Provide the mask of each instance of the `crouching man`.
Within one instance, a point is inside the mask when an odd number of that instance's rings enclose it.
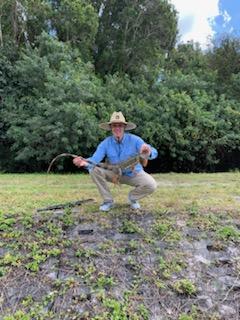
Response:
[[[100,163],[105,158],[107,158],[109,164],[117,165],[119,163],[137,155],[140,154],[146,159],[152,160],[157,157],[158,153],[156,149],[143,141],[139,136],[125,132],[136,128],[135,124],[131,122],[127,122],[121,112],[114,112],[111,117],[109,122],[99,124],[100,128],[111,132],[112,134],[103,140],[98,146],[93,156],[87,159],[96,164]],[[132,168],[123,169],[119,179],[119,184],[125,184],[135,187],[129,193],[128,198],[128,202],[131,208],[135,210],[140,209],[140,205],[138,200],[154,192],[156,188],[156,182],[152,176],[145,172],[141,163],[138,163]],[[87,168],[103,199],[103,203],[101,204],[99,209],[102,211],[109,211],[114,205],[114,201],[111,193],[109,189],[108,182],[114,182],[114,171],[96,166],[92,166],[85,160],[80,157],[75,157],[73,163],[78,167],[85,167]]]

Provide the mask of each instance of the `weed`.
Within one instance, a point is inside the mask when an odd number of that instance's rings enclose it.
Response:
[[[0,266],[0,278],[4,276],[8,273],[9,268],[7,267]]]
[[[128,319],[127,312],[127,308],[125,304],[113,299],[106,298],[105,300],[104,298],[103,304],[110,312],[109,317],[111,313],[111,319],[114,320],[126,320]]]
[[[47,227],[49,231],[49,232],[56,236],[57,236],[61,235],[62,231],[63,230],[54,223],[50,222],[48,224],[47,222]]]
[[[9,231],[5,232],[2,233],[2,238],[7,239],[16,239],[20,238],[23,234],[23,232],[21,231],[14,230],[10,229]]]
[[[191,295],[195,294],[197,291],[196,287],[195,286],[190,280],[186,279],[182,279],[177,281],[173,284],[173,288],[177,293],[181,294],[185,294],[190,296]]]
[[[73,242],[72,240],[68,239],[63,239],[61,242],[62,246],[68,248],[66,247],[71,247],[71,246]]]
[[[158,289],[165,289],[166,287],[166,285],[164,284],[165,283],[159,280],[157,278],[154,282],[154,283]]]
[[[26,264],[25,263],[25,268],[33,272],[38,272],[39,270],[39,263],[37,261],[34,261],[30,262]]]
[[[20,266],[22,261],[22,257],[18,255],[14,255],[8,252],[9,253],[6,253],[0,263],[5,266],[7,265],[11,266],[15,266],[16,267]]]
[[[159,269],[162,270],[166,269],[167,267],[167,263],[162,256],[161,258],[160,256],[159,261]]]
[[[65,209],[63,217],[62,215],[62,220],[64,227],[68,227],[73,225],[74,224],[74,220],[72,215],[72,211],[71,208],[67,208],[68,209]]]
[[[145,234],[144,237],[144,241],[149,244],[154,245],[155,244],[155,240],[150,236],[147,234]]]
[[[223,240],[239,240],[240,238],[240,232],[232,226],[224,226],[220,228],[219,228],[216,233],[218,238],[219,238]]]
[[[25,307],[30,307],[33,303],[33,297],[29,295],[30,296],[27,296],[23,299],[21,304]]]
[[[91,282],[95,280],[95,279],[94,275],[96,271],[96,268],[93,263],[90,263],[86,269],[85,271],[84,278],[87,284],[88,283],[93,283]]]
[[[182,238],[182,237],[180,232],[176,230],[172,230],[168,236],[166,237],[166,241],[173,242],[177,242],[181,240]]]
[[[112,249],[113,245],[113,241],[111,240],[106,240],[106,241],[102,243],[99,245],[99,249],[105,251]]]
[[[162,275],[165,279],[169,279],[173,273],[177,273],[181,271],[182,269],[186,267],[186,265],[182,259],[178,256],[174,256],[173,258],[168,260],[164,260],[163,257],[160,257],[159,259],[158,270]]]
[[[199,208],[198,204],[195,200],[193,201],[184,208],[186,208],[186,212],[192,217],[196,217],[197,216],[199,212]]]
[[[210,230],[215,231],[218,223],[218,219],[213,213],[205,215],[199,213],[199,215],[193,217],[188,221],[187,225],[193,227],[191,226],[198,226],[198,229],[205,230]]]
[[[179,232],[173,228],[172,224],[168,221],[164,223],[162,222],[156,222],[153,226],[153,234],[159,238],[163,238],[167,241],[173,242],[175,241],[179,241],[181,238],[181,236]]]
[[[47,255],[47,256],[51,256],[56,257],[60,255],[61,254],[61,250],[58,248],[53,248],[51,249],[46,251]]]
[[[77,264],[79,263],[75,264],[74,263],[73,267],[76,275],[83,276],[85,274],[85,270],[84,269],[81,265],[82,264]]]
[[[170,225],[166,223],[162,223],[158,222],[153,226],[154,230],[154,233],[159,237],[163,237],[169,232],[170,226]]]
[[[61,252],[61,250],[57,248],[53,248],[49,250],[45,249],[41,249],[37,243],[35,242],[31,242],[27,244],[27,247],[32,250],[31,251],[27,256],[27,258],[31,258],[29,259],[33,261],[29,261],[31,262],[25,264],[25,268],[29,270],[34,272],[38,272],[39,271],[40,263],[45,262],[49,256],[58,256]]]
[[[138,308],[138,312],[141,317],[141,319],[146,320],[150,319],[149,318],[149,312],[144,304],[140,304]]]
[[[21,310],[20,310],[16,312],[15,313],[14,315],[6,316],[2,319],[5,320],[30,320],[32,319],[30,315],[28,314],[27,314]]]
[[[96,287],[99,289],[104,289],[114,286],[115,284],[114,278],[110,276],[108,276],[102,273],[101,272],[98,276],[96,284]]]
[[[31,228],[33,224],[33,220],[32,216],[26,215],[22,217],[22,221],[21,221],[23,226],[27,229],[30,229]]]
[[[192,316],[190,315],[188,315],[184,313],[185,314],[181,314],[178,319],[179,320],[194,320]]]
[[[39,239],[39,244],[53,246],[60,245],[60,242],[58,237],[52,236],[54,237],[49,236],[45,236],[45,237],[40,240]],[[62,244],[64,241],[63,239]]]
[[[132,221],[124,220],[120,229],[120,232],[123,233],[129,233],[127,234],[136,233],[140,233],[141,229],[133,222]]]
[[[45,237],[46,233],[44,230],[37,230],[35,234],[36,238],[41,239]]]
[[[95,251],[91,249],[88,249],[80,248],[76,251],[75,256],[78,258],[89,258],[96,255]]]
[[[72,277],[70,277],[65,280],[65,284],[66,288],[69,288],[67,289],[74,287],[77,283],[77,281]]]
[[[12,230],[12,228],[16,221],[16,220],[17,219],[8,217],[5,215],[1,214],[0,217],[0,231],[8,231]]]
[[[134,240],[131,240],[129,243],[129,248],[133,251],[137,249],[138,247],[138,242]]]

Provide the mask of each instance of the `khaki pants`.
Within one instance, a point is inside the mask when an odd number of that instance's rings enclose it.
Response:
[[[153,177],[144,171],[141,171],[132,177],[126,176],[120,176],[119,183],[121,184],[125,184],[136,187],[130,191],[129,195],[129,199],[134,200],[138,200],[154,192],[157,186],[156,182]],[[113,201],[113,198],[110,192],[107,182],[113,182],[114,178],[114,173],[110,170],[105,169],[96,167],[89,172],[98,189],[104,201]]]

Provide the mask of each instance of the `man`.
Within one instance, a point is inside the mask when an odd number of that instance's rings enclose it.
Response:
[[[103,140],[98,146],[93,156],[87,159],[96,164],[99,163],[106,157],[110,164],[117,164],[138,154],[142,154],[149,159],[153,159],[157,157],[157,150],[144,142],[140,137],[124,132],[136,128],[135,123],[127,122],[121,112],[114,112],[111,117],[109,122],[100,124],[100,128],[108,131],[112,131],[112,135]],[[128,194],[128,200],[131,208],[135,210],[140,209],[140,205],[138,200],[152,193],[156,188],[156,183],[152,176],[144,171],[142,166],[139,162],[133,169],[128,168],[123,170],[122,174],[119,178],[119,183],[130,185],[136,187]],[[114,205],[113,198],[110,192],[107,182],[113,182],[114,175],[113,171],[95,166],[91,166],[88,162],[80,157],[76,157],[73,161],[74,164],[79,167],[85,166],[88,170],[100,193],[103,199],[103,202],[99,209],[102,211],[109,211]]]

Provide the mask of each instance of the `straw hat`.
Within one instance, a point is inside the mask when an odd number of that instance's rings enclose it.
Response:
[[[109,122],[99,124],[99,127],[102,129],[109,131],[111,131],[111,124],[116,123],[121,123],[125,124],[125,130],[131,130],[135,128],[136,128],[136,126],[135,124],[131,122],[127,122],[125,118],[122,113],[123,112],[113,112],[112,116],[111,117]]]

